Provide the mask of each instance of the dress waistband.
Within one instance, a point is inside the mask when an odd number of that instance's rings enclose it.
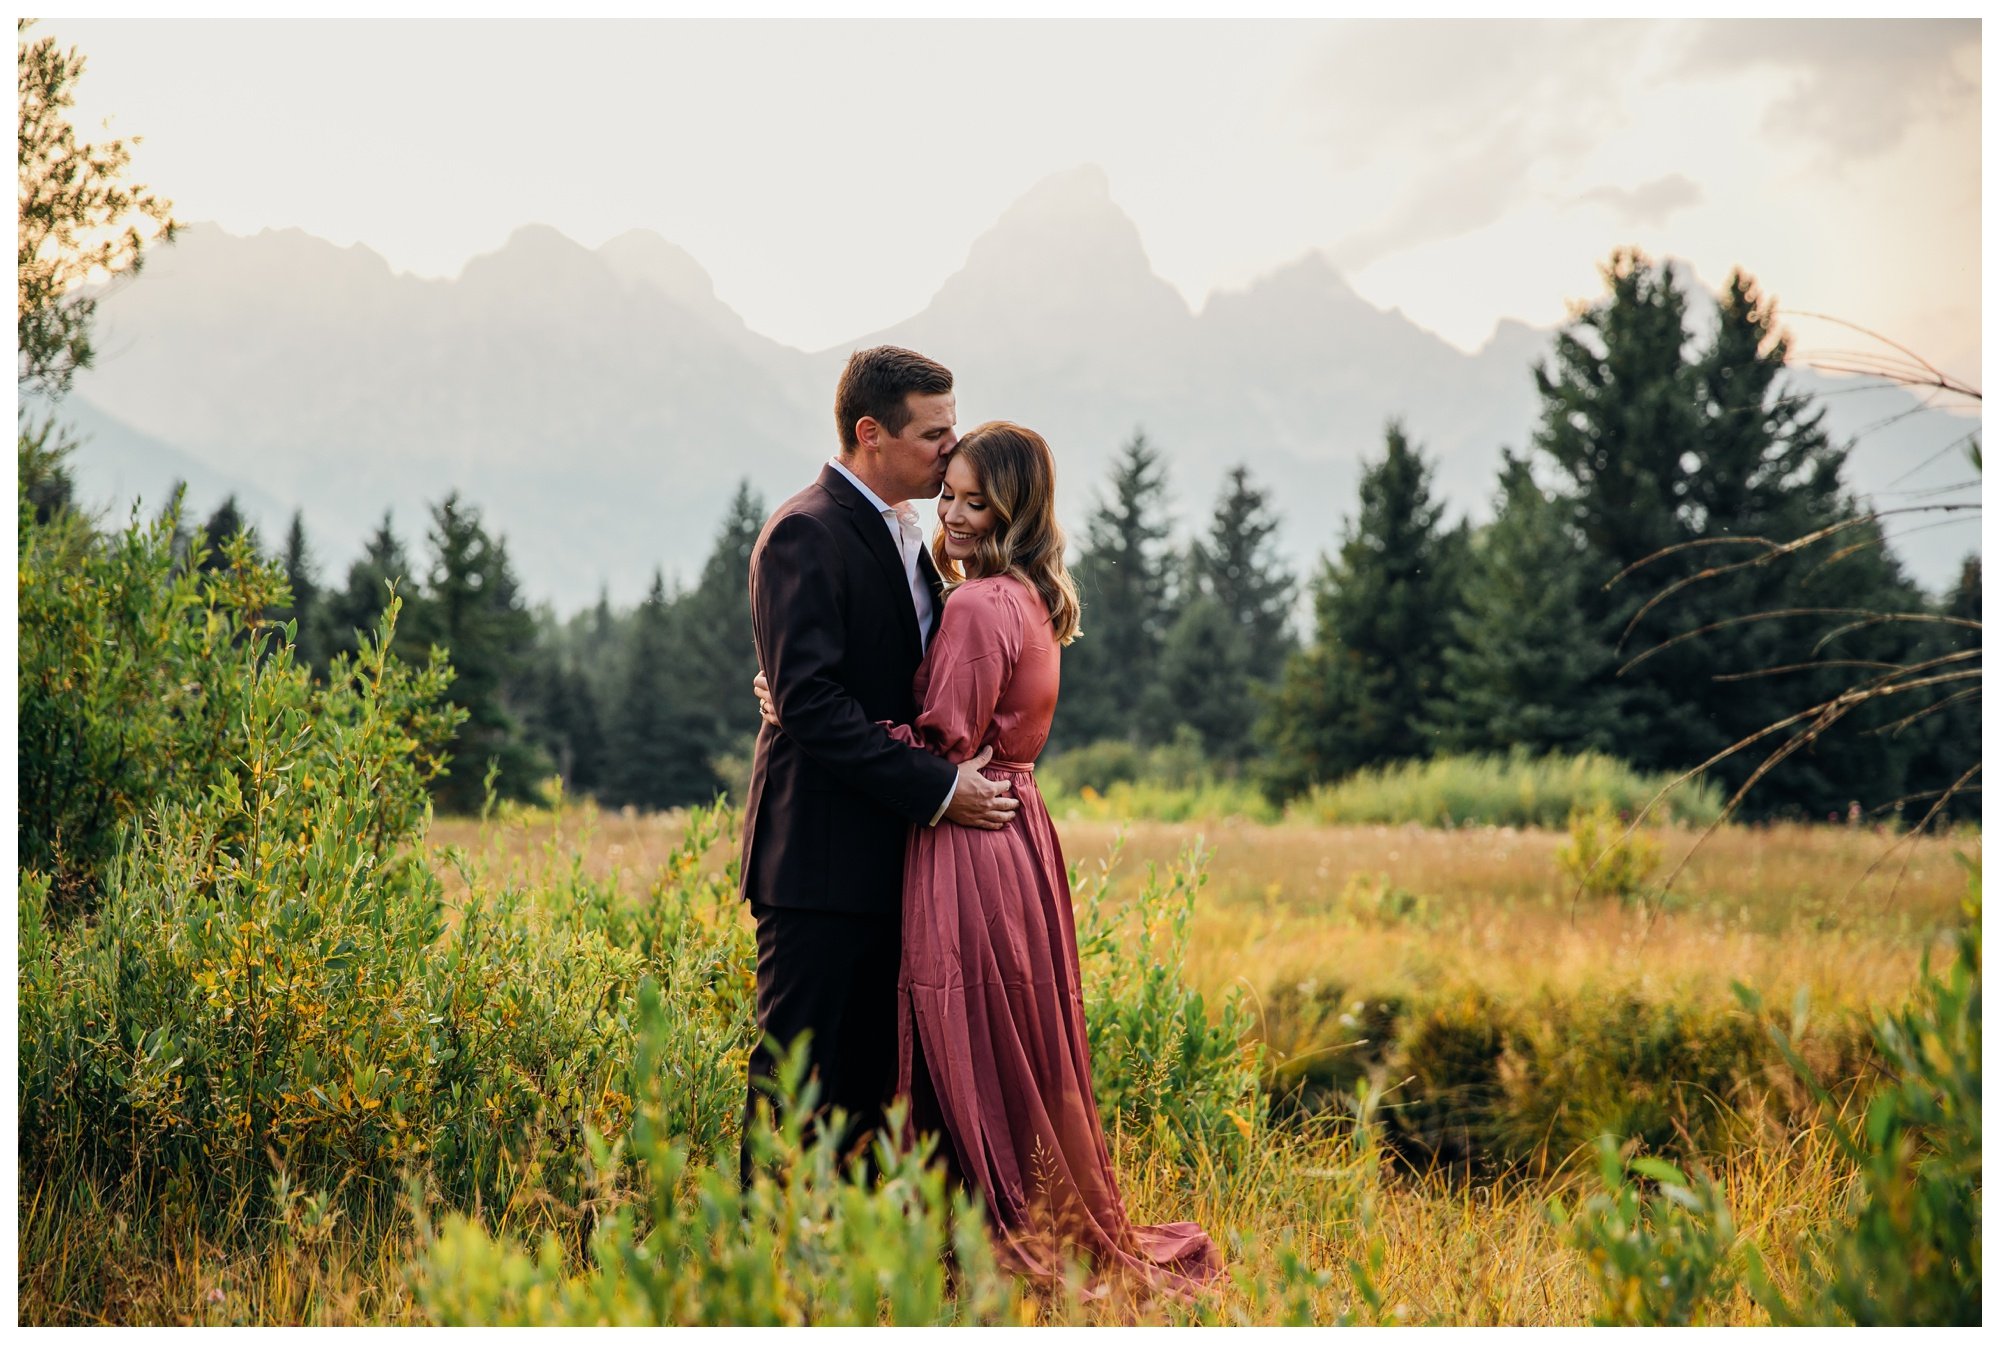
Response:
[[[988,768],[1017,773],[1032,774],[1034,770],[1034,762],[1016,762],[993,758],[986,763]]]

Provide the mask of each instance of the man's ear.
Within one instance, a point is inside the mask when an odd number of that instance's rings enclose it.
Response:
[[[872,450],[879,449],[881,440],[885,432],[880,422],[871,416],[863,416],[855,424],[855,435],[858,445]]]

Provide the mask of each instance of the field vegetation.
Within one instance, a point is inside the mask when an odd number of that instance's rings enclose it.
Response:
[[[1075,880],[1099,1101],[1136,1215],[1198,1218],[1217,1233],[1233,1266],[1228,1284],[1196,1306],[1100,1299],[1014,1284],[994,1271],[973,1210],[908,1153],[877,1187],[855,1180],[787,1121],[760,1139],[776,1173],[739,1192],[732,1174],[751,1016],[751,933],[734,891],[735,813],[726,807],[630,818],[585,804],[429,822],[423,787],[451,718],[441,672],[412,673],[390,653],[395,615],[323,684],[293,663],[283,630],[259,621],[280,579],[240,546],[216,569],[177,566],[168,527],[103,541],[23,517],[23,722],[61,742],[169,741],[181,767],[110,803],[89,771],[43,800],[50,832],[25,835],[20,907],[21,1320],[38,1323],[1334,1321],[1504,1322],[1849,1320],[1861,1305],[1899,1320],[1960,1320],[1977,1305],[1978,943],[1962,864],[1977,838],[1912,838],[1894,863],[1862,876],[1893,837],[1862,829],[1730,828],[1708,841],[1662,902],[1581,893],[1560,858],[1579,838],[1540,828],[1222,824],[1062,822]],[[109,841],[75,849],[69,838],[100,808],[118,820]],[[1675,860],[1695,833],[1668,827],[1646,834]],[[157,650],[152,677],[105,650]]]
[[[1192,600],[1170,614],[1156,461],[1136,438],[1078,567],[1100,623],[1064,682],[1080,743],[1043,772],[1071,865],[1097,1101],[1134,1217],[1199,1219],[1223,1245],[1229,1277],[1193,1304],[1016,1282],[996,1270],[974,1200],[944,1187],[921,1136],[885,1136],[875,1181],[808,1134],[815,1087],[792,1056],[750,1186],[735,1177],[754,998],[754,936],[735,890],[738,812],[712,796],[750,701],[744,568],[760,507],[741,491],[701,584],[670,602],[660,582],[624,633],[603,608],[546,652],[531,744],[506,707],[527,622],[504,552],[453,495],[433,512],[434,573],[416,586],[385,522],[339,601],[315,607],[300,524],[279,561],[223,515],[189,531],[177,511],[107,529],[75,513],[54,421],[19,428],[18,1318],[24,1325],[896,1323],[1976,1324],[1981,1318],[1981,837],[1896,832],[1907,795],[1874,802],[1889,826],[1724,825],[1719,795],[1690,785],[1650,809],[1665,776],[1774,716],[1678,637],[1639,680],[1617,683],[1611,656],[1643,600],[1575,586],[1591,565],[1692,535],[1696,520],[1594,479],[1597,441],[1638,445],[1704,492],[1703,528],[1793,535],[1843,513],[1835,450],[1797,399],[1766,395],[1785,358],[1770,304],[1732,277],[1713,344],[1688,365],[1683,303],[1662,271],[1628,254],[1606,270],[1613,293],[1563,339],[1537,447],[1571,478],[1553,501],[1510,461],[1501,517],[1479,542],[1443,526],[1421,457],[1394,427],[1338,562],[1314,580],[1315,641],[1287,653],[1287,577],[1256,561],[1272,523],[1241,469],[1190,565]],[[1804,748],[1767,815],[1819,816],[1855,793],[1977,775],[1977,564],[1938,612],[1880,563],[1841,598],[1924,615],[1943,636],[1844,646],[1826,716],[1778,750]],[[21,388],[56,397],[91,359],[89,273],[137,270],[142,217],[173,233],[168,205],[123,182],[123,146],[78,147],[63,115],[82,62],[21,25]],[[1858,657],[1968,685],[1901,721],[1842,680]],[[1792,598],[1765,569],[1688,619]],[[612,670],[619,710],[596,723],[578,665]],[[1275,695],[1266,744],[1282,769],[1255,781],[1251,708]],[[1730,516],[1717,471],[1735,462],[1766,503]],[[1821,741],[1820,728],[1864,702],[1878,735]],[[643,814],[537,792],[544,763],[562,780]],[[1453,615],[1443,579],[1483,556]],[[1771,414],[1740,417],[1730,379]],[[1646,377],[1606,392],[1603,363]],[[1522,638],[1524,593],[1545,633]],[[1803,465],[1811,497],[1778,489]]]

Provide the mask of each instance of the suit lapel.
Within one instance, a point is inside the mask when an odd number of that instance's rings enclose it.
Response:
[[[846,510],[864,545],[877,561],[889,583],[889,601],[894,607],[910,641],[922,650],[913,598],[901,558],[881,516],[841,472],[830,465],[823,468],[819,483]]]

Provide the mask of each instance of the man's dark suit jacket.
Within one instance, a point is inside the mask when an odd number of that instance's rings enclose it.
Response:
[[[784,502],[764,525],[751,555],[749,582],[756,650],[783,728],[762,724],[756,746],[744,824],[741,894],[757,905],[874,914],[898,913],[907,826],[928,824],[951,787],[957,769],[937,756],[897,743],[875,721],[910,723],[917,713],[912,684],[923,649],[908,581],[884,520],[846,477],[829,464],[816,483]],[[942,609],[941,583],[926,552],[918,563],[934,594],[933,624]]]

